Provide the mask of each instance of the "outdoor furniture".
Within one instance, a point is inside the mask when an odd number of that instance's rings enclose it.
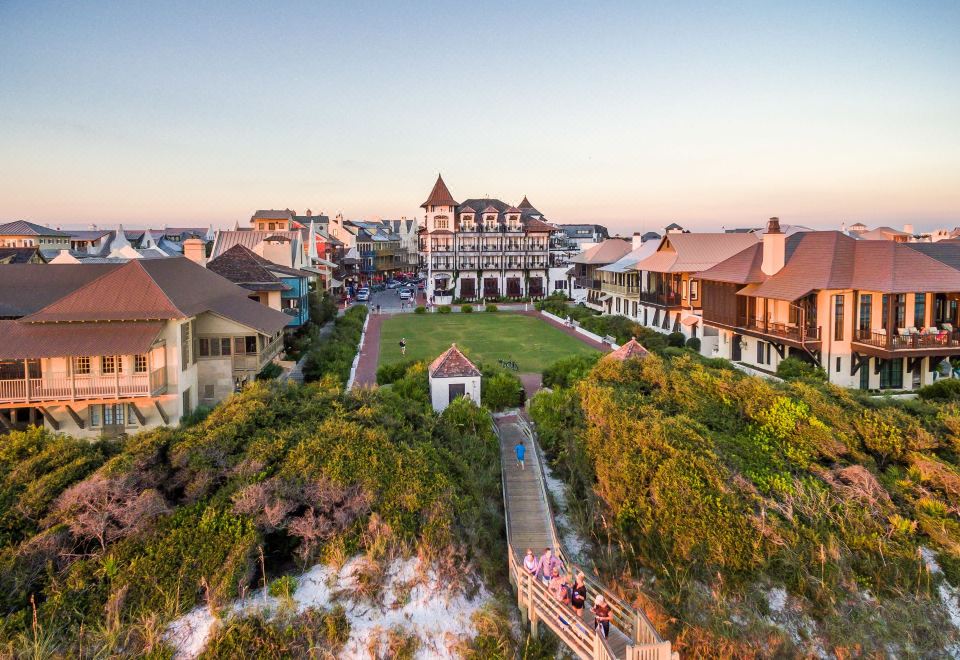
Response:
[[[919,330],[916,327],[912,326],[906,329],[910,335],[918,335],[920,334]]]
[[[902,337],[909,336],[910,332],[907,328],[897,328],[898,335]]]
[[[939,332],[937,328],[933,326],[929,326],[928,328],[927,326],[925,333],[931,335],[935,335]]]
[[[953,331],[953,327],[951,323],[945,323],[941,324],[942,331],[943,330],[947,332],[951,332]]]

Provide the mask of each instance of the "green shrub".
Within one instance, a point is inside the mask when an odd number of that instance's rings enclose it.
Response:
[[[308,355],[303,368],[305,382],[317,381],[327,375],[335,377],[343,384],[347,382],[354,358],[356,356],[365,318],[368,310],[365,306],[358,305],[347,310],[344,315],[337,318],[332,332],[316,347]]]
[[[785,380],[806,380],[824,382],[827,380],[827,374],[823,369],[791,355],[779,363],[776,371],[777,375]]]
[[[960,400],[960,379],[954,378],[944,378],[930,385],[922,387],[916,392],[921,399],[928,401],[938,401],[943,402]]]
[[[543,373],[543,385],[550,388],[569,387],[586,376],[600,358],[602,353],[591,354],[564,358],[555,362],[546,368]]]
[[[497,305],[493,304],[486,304],[485,308],[485,312],[491,313],[496,311],[497,313],[498,309]]]
[[[410,367],[416,363],[415,359],[389,364],[382,364],[378,367],[376,376],[378,385],[385,385],[390,384],[404,377]]]
[[[461,309],[460,307],[462,313],[471,313],[475,310],[471,304],[466,304],[461,306]]]
[[[673,347],[684,347],[686,342],[685,336],[680,332],[671,332],[667,337],[667,342],[668,346]]]
[[[255,380],[273,380],[280,376],[283,372],[283,368],[277,363],[271,361],[265,365],[257,375]]]
[[[525,396],[521,381],[516,375],[503,371],[496,371],[482,379],[481,392],[482,403],[488,408],[495,411],[522,406]]]
[[[426,310],[425,306],[421,305],[418,305],[414,310],[415,315],[416,314],[425,314]]]
[[[687,340],[685,344],[687,348],[699,353],[701,349],[701,338],[692,337]]]
[[[452,312],[452,309],[450,305],[440,305],[437,309],[438,313],[443,314],[448,314]]]
[[[180,420],[180,426],[184,428],[194,426],[204,421],[209,416],[213,409],[209,406],[203,405],[199,405],[186,415],[182,416]]]
[[[269,595],[275,598],[292,598],[297,588],[297,579],[291,575],[284,575],[270,582],[268,590]]]
[[[341,605],[330,610],[311,608],[295,613],[283,613],[269,620],[262,615],[255,614],[227,619],[224,624],[218,627],[200,657],[205,660],[261,657],[265,658],[336,657],[350,636],[350,624]]]

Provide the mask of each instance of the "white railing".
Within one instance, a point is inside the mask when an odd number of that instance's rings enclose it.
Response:
[[[162,392],[166,386],[166,377],[164,368],[158,368],[152,374],[144,373],[112,375],[54,375],[38,378],[0,380],[0,403],[23,403],[51,401],[67,401],[85,399],[116,398],[125,398],[139,396],[151,396]]]
[[[351,391],[355,383],[356,373],[360,358],[363,346],[365,342],[367,328],[370,317],[369,312],[364,321],[360,339],[358,343],[357,352],[352,363],[348,381],[346,385],[346,391]]]

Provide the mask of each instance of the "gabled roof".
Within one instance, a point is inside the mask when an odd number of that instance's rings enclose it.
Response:
[[[263,219],[268,220],[272,219],[277,220],[286,220],[291,221],[295,218],[293,212],[288,209],[283,210],[257,210],[252,217],[251,220],[256,219]]]
[[[208,263],[206,268],[247,289],[260,291],[273,290],[283,291],[292,289],[292,287],[282,282],[263,262],[269,263],[242,245],[236,245],[231,248]]]
[[[701,233],[668,234],[662,238],[657,252],[637,264],[637,270],[666,273],[689,272],[694,273],[706,270],[758,242],[759,238],[756,234]]]
[[[19,318],[33,313],[61,298],[71,292],[117,267],[115,264],[17,264],[4,266],[0,280],[0,318]]]
[[[608,354],[605,358],[610,358],[615,360],[624,361],[630,359],[647,357],[649,353],[642,345],[638,343],[635,337],[632,338],[616,350]]]
[[[441,177],[438,173],[438,178],[426,201],[420,207],[425,208],[431,206],[457,206],[458,203],[453,199],[452,195]]]
[[[748,285],[738,294],[792,301],[818,290],[855,289],[888,293],[907,293],[916,291],[943,292],[960,291],[960,270],[950,264],[960,263],[960,243],[954,247],[958,254],[950,255],[950,248],[929,249],[931,256],[926,253],[927,248],[890,241],[868,241],[858,240],[837,231],[801,232],[788,238],[785,267],[759,283]]]
[[[35,257],[45,262],[46,260],[38,247],[0,247],[0,265],[21,264],[30,263]]]
[[[606,266],[596,269],[600,271],[620,273],[630,271],[636,271],[635,267],[637,263],[654,253],[658,246],[658,241],[648,241],[640,245],[637,249],[633,250],[618,260]]]
[[[450,348],[434,360],[430,365],[428,370],[431,377],[440,378],[473,377],[481,376],[481,372],[476,367],[456,346],[455,342]]]
[[[65,237],[70,236],[67,232],[51,229],[38,224],[23,220],[9,222],[0,225],[0,235],[48,236]]]
[[[632,243],[619,239],[608,239],[603,242],[588,249],[576,255],[569,260],[573,263],[599,265],[606,265],[616,262],[627,254],[632,251]]]
[[[300,248],[302,237],[300,230],[278,231],[262,231],[261,230],[221,230],[217,231],[211,256],[213,259],[235,245],[239,244],[251,249],[255,247],[268,237],[273,236],[283,236],[291,240],[291,263],[298,263],[294,256],[294,251]]]
[[[761,270],[763,255],[763,248],[762,243],[758,242],[727,259],[697,274],[698,279],[737,284],[748,284],[762,281],[766,276]]]
[[[285,314],[250,300],[244,291],[224,278],[181,256],[166,259],[134,260],[121,265],[111,265],[98,277],[79,287],[22,320],[29,323],[103,321],[132,321],[185,318],[205,312],[211,312],[266,334],[272,334],[282,329],[290,319]],[[68,267],[48,265],[42,267],[63,269]],[[73,268],[92,268],[86,265]]]

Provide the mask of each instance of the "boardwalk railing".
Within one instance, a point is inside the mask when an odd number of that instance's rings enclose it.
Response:
[[[671,650],[671,643],[662,639],[644,613],[632,607],[610,591],[590,569],[575,564],[570,561],[555,526],[542,467],[543,458],[533,430],[521,414],[517,419],[517,424],[530,443],[528,463],[536,472],[540,495],[547,511],[549,531],[555,553],[571,573],[583,572],[588,590],[588,607],[596,594],[602,594],[612,612],[611,641],[599,635],[567,605],[560,602],[549,593],[548,586],[524,569],[520,553],[524,550],[512,546],[510,507],[506,485],[505,457],[501,454],[501,468],[504,474],[503,492],[508,549],[508,564],[510,580],[517,590],[518,607],[529,620],[534,631],[541,620],[582,660],[671,660],[677,657]],[[617,630],[628,639],[622,654],[615,653],[612,642]]]

